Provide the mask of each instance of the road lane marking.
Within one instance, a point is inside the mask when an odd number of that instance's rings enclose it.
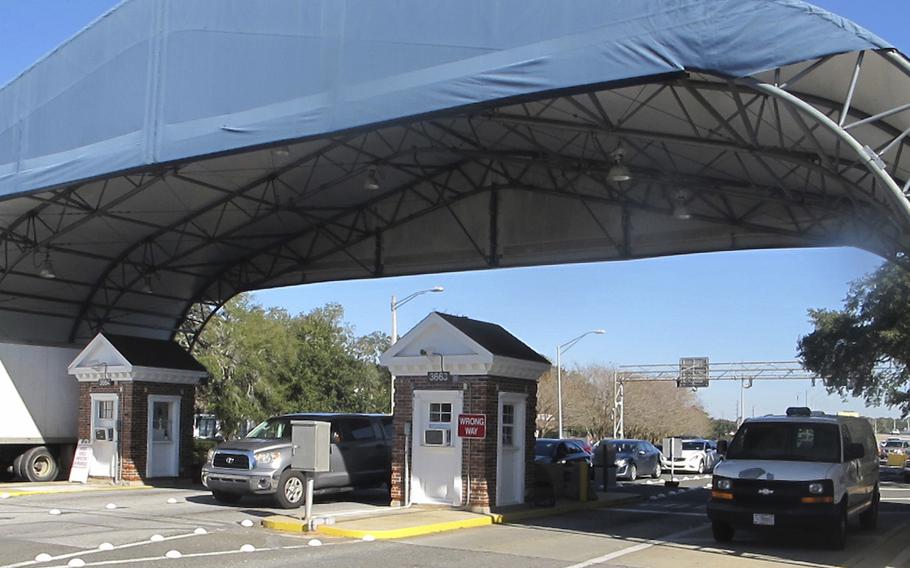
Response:
[[[707,524],[695,527],[667,535],[662,538],[649,539],[639,544],[628,547],[608,554],[571,565],[565,568],[584,568],[600,564],[662,544],[667,544],[669,541],[685,537],[695,533],[707,529]],[[670,513],[661,513],[664,514],[672,514]]]
[[[221,551],[216,551],[181,554],[182,559],[220,556],[236,554],[248,555],[263,552],[287,550],[308,549],[314,548],[306,543],[305,545],[289,545],[285,546],[256,548],[254,551],[246,552],[236,549]],[[92,566],[104,566],[136,563],[153,562],[160,562],[164,560],[170,560],[164,555],[127,559],[119,559],[85,563],[85,567]],[[345,541],[343,542],[324,543],[323,546],[336,546],[346,544],[358,544],[364,541]],[[69,568],[66,564],[52,566],[46,566],[46,568]]]
[[[67,559],[101,553],[109,551],[96,548],[54,556],[47,560],[40,562],[33,560],[25,561],[7,565],[0,566],[0,568],[19,568],[39,564],[44,565],[48,562]],[[111,550],[120,550],[154,543],[158,543],[149,539],[145,540],[116,546]],[[198,535],[194,533],[185,534],[175,535],[163,538],[161,542],[166,541],[177,540]]]

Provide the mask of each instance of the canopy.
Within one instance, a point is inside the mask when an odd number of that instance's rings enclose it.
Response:
[[[910,123],[907,61],[880,38],[848,21],[798,0],[127,0],[0,90],[0,201],[4,250],[0,265],[0,339],[65,343],[90,338],[99,330],[160,338],[186,333],[190,341],[218,306],[239,291],[300,283],[430,272],[630,258],[703,251],[775,247],[853,245],[899,261],[910,247],[910,206],[903,194],[910,164],[902,156]]]

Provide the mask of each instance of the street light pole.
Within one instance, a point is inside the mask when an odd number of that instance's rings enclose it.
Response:
[[[398,332],[397,309],[418,296],[427,293],[437,293],[445,291],[443,286],[436,286],[432,288],[418,291],[411,294],[397,302],[395,295],[392,295],[390,304],[391,314],[391,345],[396,344],[398,339]],[[394,414],[395,384],[395,375],[390,375],[390,414]]]
[[[563,421],[563,412],[561,380],[561,356],[563,352],[567,351],[582,339],[588,335],[593,334],[604,334],[606,330],[600,329],[597,329],[588,331],[565,343],[557,346],[556,354],[557,374],[557,398],[558,430],[558,438],[564,438]]]

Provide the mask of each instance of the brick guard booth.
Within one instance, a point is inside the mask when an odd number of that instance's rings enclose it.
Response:
[[[550,368],[549,361],[499,325],[433,311],[382,356],[381,361],[395,377],[394,417],[395,443],[392,454],[391,506],[402,506],[410,503],[447,505],[485,512],[495,508],[525,503],[527,488],[533,487],[534,435],[538,378]],[[486,430],[484,439],[464,439],[458,436],[458,417],[463,414],[478,414],[485,416]]]
[[[204,367],[174,342],[99,333],[72,362],[67,370],[79,381],[80,394],[79,425],[79,443],[91,443],[92,449],[89,477],[131,482],[157,478],[187,478],[193,450],[193,422],[196,385],[208,374]]]

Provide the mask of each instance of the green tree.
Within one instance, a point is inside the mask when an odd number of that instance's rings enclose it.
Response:
[[[905,416],[910,412],[910,394],[907,389],[910,378],[910,281],[910,273],[896,265],[886,263],[875,272],[854,282],[851,286],[841,310],[813,309],[808,313],[815,330],[799,339],[798,350],[803,366],[823,378],[829,392],[860,397],[870,404],[882,404],[899,407]]]
[[[199,390],[199,406],[220,416],[225,435],[237,435],[246,420],[258,421],[277,414],[306,411],[384,412],[388,410],[389,374],[378,363],[378,357],[389,345],[388,337],[378,332],[358,338],[343,319],[344,313],[340,304],[330,304],[296,316],[290,316],[285,310],[263,307],[253,303],[248,295],[240,295],[231,300],[203,330],[194,353],[212,374],[211,381]]]

